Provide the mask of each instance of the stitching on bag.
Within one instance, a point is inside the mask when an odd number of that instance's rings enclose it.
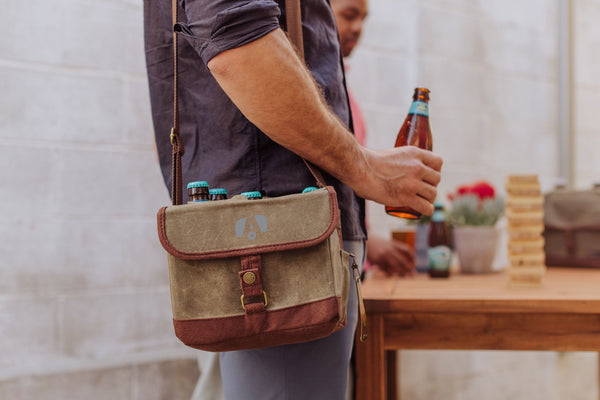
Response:
[[[252,338],[262,336],[270,336],[275,335],[281,332],[286,332],[298,330],[305,330],[308,326],[309,328],[330,325],[335,321],[331,320],[326,322],[298,327],[283,329],[261,333],[250,336],[244,336],[243,339]],[[177,319],[173,318],[173,322],[181,323],[199,321],[216,321],[226,319],[243,318],[245,314],[239,314],[231,317],[209,318],[185,319]],[[338,296],[328,297],[328,298],[307,303],[303,303],[302,306],[315,303],[328,301],[334,299],[338,309],[342,299]],[[278,312],[292,309],[299,306],[292,306],[267,312]],[[336,327],[345,326],[345,321],[338,320],[336,323]],[[218,343],[224,343],[223,341]]]
[[[180,251],[173,246],[166,235],[166,226],[165,222],[166,214],[166,207],[162,207],[159,211],[158,216],[158,220],[159,240],[167,252],[178,259],[187,260],[200,260],[214,258],[224,258],[274,252],[278,251],[298,249],[315,245],[320,243],[327,239],[337,228],[340,241],[340,246],[342,246],[341,230],[337,226],[340,220],[337,199],[335,191],[331,188],[327,187],[328,194],[330,198],[330,220],[326,231],[316,238],[279,244],[272,244],[245,248],[241,249],[231,248],[198,253]]]
[[[320,299],[300,304],[285,307],[272,310],[265,310],[265,312],[272,313],[278,313],[291,310],[298,307],[331,301],[333,298],[338,305],[338,309],[341,302],[342,298],[341,296],[333,295]],[[240,318],[246,315],[243,313],[222,317],[206,318],[191,318],[179,319],[173,318],[174,321],[184,322],[185,321],[216,321],[225,319]],[[289,329],[295,329],[294,327]]]

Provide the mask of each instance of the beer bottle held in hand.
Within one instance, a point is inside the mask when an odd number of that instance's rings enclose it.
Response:
[[[416,88],[414,92],[412,105],[404,122],[400,129],[396,140],[395,147],[405,146],[409,145],[432,151],[432,138],[429,120],[429,111],[428,104],[430,91],[425,88]],[[385,206],[386,213],[394,216],[409,219],[419,219],[422,214],[408,207]]]

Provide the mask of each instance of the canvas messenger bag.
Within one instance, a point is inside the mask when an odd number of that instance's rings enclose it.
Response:
[[[595,267],[600,268],[600,187],[597,186],[590,190],[570,190],[561,188],[546,194],[544,204],[545,245],[546,263],[549,266],[576,267]]]
[[[158,232],[161,244],[167,252],[174,328],[177,337],[186,345],[208,351],[226,351],[248,349],[303,342],[325,337],[344,327],[350,286],[349,260],[354,257],[343,250],[339,209],[335,189],[326,185],[320,172],[312,164],[307,164],[320,189],[308,192],[250,201],[243,194],[224,200],[182,204],[181,163],[183,144],[179,135],[179,117],[177,97],[177,36],[174,32],[175,62],[175,122],[170,136],[173,147],[173,169],[172,206],[160,208],[157,217]],[[301,50],[300,8],[298,0],[287,1],[288,34]],[[365,314],[361,296],[358,266],[353,259],[353,278],[358,292],[361,321],[360,339],[365,340],[367,335]],[[174,24],[177,20],[177,4],[173,1]]]

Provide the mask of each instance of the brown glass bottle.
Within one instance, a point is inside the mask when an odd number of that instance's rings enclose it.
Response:
[[[216,189],[211,189],[209,190],[210,200],[212,201],[223,200],[227,199],[227,190],[222,188],[214,188]]]
[[[428,269],[429,275],[433,278],[445,278],[449,277],[450,271],[450,265],[452,257],[452,236],[449,223],[446,220],[444,211],[441,203],[435,202],[435,210],[432,216],[428,238]]]
[[[191,182],[187,185],[189,200],[188,202],[191,203],[204,202],[210,200],[209,193],[209,184],[205,181],[194,181],[196,182]]]
[[[395,143],[395,147],[405,146],[409,145],[432,151],[432,138],[429,120],[429,111],[428,104],[430,91],[425,88],[416,88],[413,97],[413,102],[406,118],[400,129]],[[386,205],[385,209],[388,214],[398,217],[409,219],[418,219],[422,214],[408,207],[395,207]]]

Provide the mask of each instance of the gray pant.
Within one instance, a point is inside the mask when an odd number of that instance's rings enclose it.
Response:
[[[348,373],[358,315],[357,308],[357,296],[354,282],[351,278],[351,282],[348,308],[347,325],[341,330],[325,338],[305,343],[272,347],[254,350],[237,351],[221,353],[221,371],[225,396],[226,400],[346,400],[348,383]],[[365,250],[364,241],[344,241],[344,250],[354,254],[361,270],[364,263]]]

